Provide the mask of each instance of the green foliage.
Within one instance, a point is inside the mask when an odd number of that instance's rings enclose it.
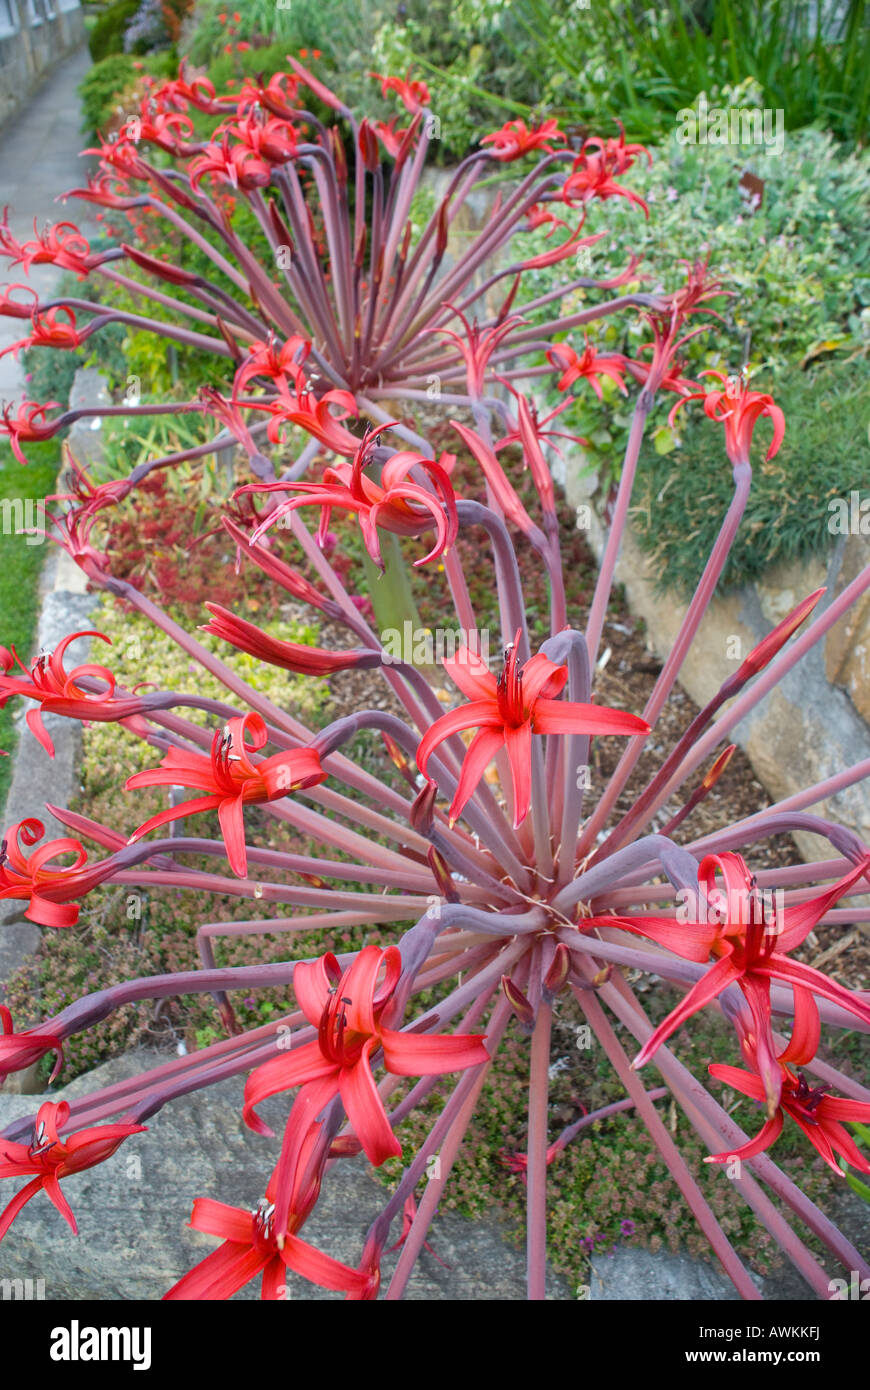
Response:
[[[89,35],[88,44],[92,60],[97,63],[111,55],[123,53],[125,30],[139,9],[141,0],[115,0],[99,17]]]
[[[623,179],[650,202],[650,222],[624,199],[614,198],[592,212],[587,225],[589,233],[607,229],[610,235],[589,249],[585,264],[563,263],[525,276],[516,307],[558,286],[571,274],[605,278],[626,266],[632,250],[642,256],[639,279],[625,288],[676,290],[683,276],[678,264],[712,247],[710,267],[731,296],[712,304],[723,316],[688,344],[686,373],[691,377],[710,367],[730,373],[747,361],[754,371],[773,370],[776,398],[780,393],[779,375],[790,365],[829,360],[832,352],[855,353],[870,343],[870,240],[864,211],[870,199],[870,161],[866,153],[845,156],[830,136],[808,130],[787,137],[782,156],[745,160],[735,148],[680,146],[674,138],[653,153],[652,169],[641,158]],[[584,381],[573,387],[576,403],[563,413],[558,427],[586,438],[587,446],[567,446],[567,469],[597,471],[605,486],[619,476],[631,415],[621,396],[605,382],[602,405]],[[639,318],[632,322],[606,320],[592,329],[590,338],[602,352],[622,352],[634,358],[650,333]],[[674,461],[666,417],[676,398],[663,392],[654,407],[647,436]],[[751,216],[742,202],[738,183],[746,166],[766,181],[762,206]],[[577,290],[548,306],[545,313],[567,315],[600,298],[600,291]],[[541,378],[536,388],[552,409],[561,399],[553,378]],[[525,242],[532,251],[548,245],[540,233]],[[566,336],[578,348],[583,340],[578,330]],[[720,449],[721,432],[706,424]]]
[[[374,40],[388,10],[384,5],[367,0],[296,0],[280,9],[273,0],[252,0],[234,11],[240,14],[239,22],[232,21],[233,6],[215,0],[198,8],[196,27],[182,43],[182,51],[194,64],[207,67],[210,79],[220,88],[229,80],[237,80],[244,75],[270,74],[287,70],[286,53],[302,57],[327,84],[334,84],[351,108],[363,104],[368,111],[379,88],[366,76],[371,67]],[[253,46],[240,52],[236,46],[240,40]],[[218,16],[229,14],[230,18],[223,24]],[[225,52],[228,44],[232,45],[232,52]],[[315,49],[320,56],[313,59]]]
[[[39,577],[48,544],[28,544],[28,537],[8,533],[15,530],[15,518],[11,506],[3,511],[9,511],[10,519],[0,540],[2,559],[0,566],[0,613],[4,614],[0,641],[8,648],[15,647],[25,664],[31,655],[35,640],[39,610]],[[42,500],[54,491],[59,464],[60,451],[58,441],[27,445],[28,466],[22,468],[6,443],[0,445],[0,504]],[[15,702],[0,709],[0,747],[11,756],[17,742],[19,726],[13,722]],[[0,805],[5,804],[11,773],[11,757],[0,757]],[[26,524],[25,512],[21,519]]]
[[[767,421],[758,425],[753,453],[753,481],[747,509],[723,574],[720,590],[754,580],[772,564],[825,553],[837,538],[829,529],[831,499],[844,498],[848,507],[853,490],[866,497],[870,475],[870,444],[867,427],[870,393],[866,360],[824,364],[805,372],[798,367],[752,383],[755,390],[771,389],[787,420],[786,438],[773,461],[762,460],[771,434]],[[643,549],[654,558],[662,587],[693,593],[733,493],[732,471],[725,457],[721,427],[705,419],[700,403],[682,409],[681,444],[668,458],[647,447],[642,451],[633,520]]]
[[[120,93],[135,80],[134,58],[130,55],[118,52],[96,61],[79,85],[79,94],[83,114],[82,129],[90,134],[95,134],[105,128],[112,114],[114,105]]]
[[[533,96],[519,99],[573,122],[599,124],[603,116],[622,119],[634,137],[655,141],[668,133],[677,112],[690,106],[700,91],[712,96],[716,89],[751,78],[760,86],[763,106],[784,112],[785,125],[791,130],[818,123],[857,146],[866,141],[870,95],[870,33],[864,0],[850,0],[836,16],[830,6],[817,5],[812,20],[807,6],[795,0],[774,0],[761,6],[751,0],[704,0],[691,4],[676,0],[649,9],[637,0],[612,0],[607,4],[583,4],[573,0],[516,0],[507,6],[492,0],[472,0],[471,8],[484,24],[492,11],[503,19],[501,30],[521,71],[517,92],[536,79],[540,85]],[[461,70],[448,76],[458,89],[465,75]]]

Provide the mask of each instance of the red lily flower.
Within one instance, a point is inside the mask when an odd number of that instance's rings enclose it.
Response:
[[[649,213],[647,204],[639,195],[617,183],[612,175],[624,173],[634,162],[637,153],[643,151],[652,162],[648,153],[642,146],[624,145],[624,131],[619,140],[612,138],[604,141],[599,137],[588,137],[572,166],[572,171],[562,188],[563,200],[571,205],[576,199],[584,203],[596,197],[603,201],[615,196],[621,196],[641,207],[648,219]]]
[[[226,110],[231,99],[225,98],[217,98],[214,86],[206,76],[196,76],[189,83],[186,73],[186,61],[181,61],[178,78],[168,80],[153,90],[153,97],[167,108],[186,110],[188,103],[206,114],[218,114]]]
[[[786,1113],[792,1117],[828,1165],[840,1176],[845,1176],[835,1157],[838,1152],[858,1171],[870,1174],[870,1163],[843,1126],[842,1121],[867,1123],[870,1119],[870,1104],[831,1096],[822,1088],[810,1089],[802,1073],[794,1068],[812,1061],[818,1047],[820,1028],[818,1010],[810,992],[797,984],[794,989],[795,1007],[795,1024],[791,1039],[778,1060],[783,1075],[779,1105],[755,1138],[732,1152],[708,1156],[704,1162],[721,1163],[734,1158],[750,1158],[770,1147],[781,1134]],[[724,1064],[711,1064],[707,1070],[718,1080],[762,1104],[765,1098],[764,1079],[757,1072],[754,1038],[748,1021],[741,1018],[741,1047],[752,1072]]]
[[[266,802],[283,797],[290,791],[319,785],[327,778],[315,752],[306,748],[280,752],[255,764],[249,755],[264,747],[268,740],[265,722],[258,713],[251,714],[230,719],[222,730],[215,730],[210,757],[174,747],[169,749],[159,767],[133,774],[124,786],[128,790],[144,786],[179,786],[199,790],[206,794],[162,811],[137,828],[127,842],[132,844],[154,829],[177,819],[215,809],[218,813],[228,858],[234,873],[241,878],[246,877],[247,867],[243,809],[245,805]]]
[[[83,280],[91,270],[106,258],[91,252],[90,245],[77,226],[70,222],[57,223],[45,229],[42,234],[38,233],[35,218],[34,225],[35,242],[19,243],[8,228],[8,214],[5,210],[3,220],[0,224],[0,254],[8,256],[13,264],[22,264],[27,273],[33,264],[49,263],[74,272]]]
[[[404,80],[397,77],[385,76],[369,71],[368,76],[381,82],[381,91],[384,99],[391,90],[396,92],[403,102],[407,110],[413,114],[430,103],[430,92],[425,82],[418,80],[410,81],[410,67]]]
[[[125,722],[141,711],[142,701],[135,696],[115,699],[114,694],[115,678],[107,668],[96,664],[84,664],[67,673],[64,667],[64,657],[67,647],[80,637],[97,637],[111,645],[111,640],[99,632],[84,631],[66,635],[52,653],[40,653],[31,663],[29,673],[15,653],[0,647],[0,709],[12,696],[19,695],[39,702],[41,709],[27,711],[26,721],[31,731],[51,758],[55,756],[53,743],[42,722],[42,711],[59,714],[67,717],[102,722]],[[75,681],[82,677],[91,677],[106,681],[107,688],[98,694],[90,694],[80,689]],[[15,659],[26,680],[8,675]]]
[[[333,388],[316,399],[312,392],[301,389],[301,376],[297,379],[295,395],[283,394],[266,405],[252,404],[255,408],[268,411],[273,417],[268,426],[267,434],[272,443],[284,443],[280,428],[288,422],[304,429],[328,448],[339,455],[351,456],[356,454],[360,440],[339,422],[350,416],[356,417],[359,413],[355,398],[350,392]],[[329,407],[334,404],[341,408],[341,415],[333,415]]]
[[[145,96],[141,101],[139,115],[127,119],[122,128],[122,137],[125,131],[135,143],[146,142],[155,145],[176,157],[185,157],[199,149],[197,145],[191,146],[187,143],[195,136],[193,122],[187,114],[162,110],[161,105],[154,96]]]
[[[523,120],[508,121],[501,129],[484,137],[479,143],[483,146],[491,143],[493,149],[489,151],[490,157],[503,162],[509,162],[539,149],[549,154],[555,153],[548,141],[552,140],[563,144],[567,142],[565,134],[558,129],[557,119],[551,118],[529,129]]]
[[[492,448],[471,428],[451,419],[450,424],[455,429],[481,466],[494,499],[506,517],[528,536],[535,526],[521,500],[506,475]]]
[[[224,1245],[210,1254],[164,1295],[164,1300],[226,1299],[262,1273],[262,1300],[282,1300],[285,1296],[286,1270],[292,1270],[321,1287],[360,1295],[366,1290],[368,1277],[315,1249],[296,1234],[316,1202],[320,1183],[300,1183],[319,1137],[320,1125],[311,1125],[303,1143],[296,1168],[286,1233],[276,1230],[275,1213],[276,1179],[273,1174],[263,1199],[253,1213],[202,1197],[194,1202],[190,1227],[224,1239]]]
[[[375,563],[383,567],[377,529],[379,525],[396,534],[417,536],[434,524],[436,531],[435,545],[427,555],[414,563],[419,566],[443,554],[455,541],[459,529],[453,490],[445,463],[450,456],[442,455],[438,463],[410,451],[400,451],[392,455],[383,466],[380,484],[364,474],[364,470],[371,461],[378,435],[391,425],[368,430],[362,441],[358,441],[352,466],[344,463],[326,469],[322,483],[286,482],[244,485],[236,495],[250,492],[297,491],[300,495],[280,505],[262,521],[251,536],[252,544],[281,517],[302,506],[320,505],[321,513],[317,536],[318,544],[324,546],[333,508],[348,509],[358,516],[367,550]],[[418,467],[426,471],[433,483],[436,492],[427,491],[422,485],[408,481],[410,471]]]
[[[394,117],[388,122],[378,121],[374,122],[374,130],[388,152],[393,158],[397,158],[411,127],[396,130],[396,123],[400,117]]]
[[[242,119],[227,123],[224,132],[238,139],[242,145],[256,155],[272,164],[284,164],[295,157],[298,145],[296,131],[293,125],[283,119],[273,116],[263,119],[252,112]]]
[[[571,406],[572,398],[566,398],[542,419],[538,418],[537,408],[534,401],[518,393],[507,381],[506,384],[517,400],[525,403],[520,412],[528,417],[523,426],[527,432],[525,436],[521,431],[519,420],[511,422],[510,432],[495,443],[494,447],[497,452],[511,444],[524,442],[524,448],[529,449],[528,438],[530,432],[537,444],[546,439],[559,457],[563,457],[561,449],[553,442],[557,437],[587,446],[588,441],[582,437],[565,432],[544,429],[546,425],[558,415]],[[552,476],[548,468],[549,486],[542,475],[539,482],[536,476],[536,483],[540,493],[542,488],[547,492],[552,486]]]
[[[270,183],[272,176],[272,165],[250,148],[242,144],[230,147],[229,134],[225,131],[220,143],[207,143],[204,153],[192,161],[189,167],[191,186],[196,191],[206,174],[215,174],[235,188],[240,188],[247,192],[264,187]]]
[[[289,389],[288,377],[292,377],[297,386],[301,378],[301,367],[310,352],[311,342],[298,335],[293,335],[277,349],[274,338],[270,336],[268,342],[257,342],[249,345],[249,357],[239,365],[233,382],[233,398],[237,399],[249,381],[261,377],[270,377],[284,392]]]
[[[623,394],[628,394],[623,378],[627,367],[626,360],[621,354],[600,355],[586,338],[583,353],[579,356],[569,344],[561,343],[547,350],[546,356],[551,365],[563,373],[557,384],[557,390],[566,391],[581,377],[588,379],[597,397],[602,400],[602,392],[597,376],[604,375],[613,380]]]
[[[673,357],[665,368],[664,374],[657,384],[657,389],[668,390],[680,395],[688,396],[698,385],[696,381],[681,375],[687,365],[686,360]],[[641,345],[639,352],[649,352],[653,354],[653,360],[649,363],[629,358],[625,358],[625,371],[643,386],[648,381],[655,365],[656,343]]]
[[[545,417],[543,421],[539,421],[535,404],[523,394],[508,386],[517,401],[517,420],[508,434],[494,445],[496,451],[514,442],[522,443],[524,467],[531,469],[533,480],[543,507],[549,513],[555,513],[555,496],[552,474],[541,449],[541,441],[546,438],[551,441],[558,437],[585,443],[580,437],[554,431],[545,431],[542,426],[571,404],[570,400],[564,401]],[[553,444],[553,448],[562,456],[558,446]]]
[[[540,652],[520,667],[518,663],[519,632],[513,645],[506,651],[503,670],[497,680],[480,657],[466,647],[442,663],[454,682],[471,701],[437,719],[424,736],[416,752],[419,772],[427,777],[428,761],[437,746],[455,733],[472,727],[479,730],[469,746],[449,815],[451,823],[457,819],[496,753],[505,746],[510,764],[515,804],[514,827],[520,826],[529,811],[531,792],[531,738],[533,734],[647,734],[650,725],[634,715],[596,704],[556,700],[568,680],[568,666],[558,666]]]
[[[200,629],[217,636],[264,662],[293,672],[314,675],[327,675],[349,669],[367,669],[380,665],[381,657],[374,650],[363,648],[348,651],[332,652],[318,647],[282,640],[272,637],[253,624],[237,617],[224,607],[208,602],[204,605],[213,616],[213,620]]]
[[[563,243],[522,262],[522,270],[545,268],[556,264],[579,251],[583,247],[592,246],[607,233],[597,233],[585,237],[581,235],[585,222],[585,215],[570,235]],[[627,277],[623,275],[615,281],[601,282],[606,285],[620,282]]]
[[[302,1085],[293,1109],[304,1104],[315,1114],[339,1094],[353,1129],[369,1160],[376,1166],[403,1152],[387,1118],[371,1069],[373,1054],[382,1049],[386,1070],[401,1076],[438,1075],[477,1066],[489,1060],[482,1035],[436,1035],[392,1030],[381,1021],[393,997],[402,972],[401,954],[396,946],[383,950],[371,944],[363,948],[352,965],[343,972],[334,954],[328,953],[315,962],[302,962],[295,967],[294,984],[298,1003],[309,1022],[318,1028],[318,1039],[262,1065],[252,1072],[245,1086],[244,1119],[255,1131],[269,1133],[253,1108],[269,1096]],[[377,984],[383,968],[384,980]]]
[[[0,1240],[5,1236],[14,1219],[37,1192],[44,1189],[53,1204],[65,1219],[74,1234],[78,1233],[75,1218],[59,1186],[61,1179],[94,1166],[112,1156],[126,1137],[146,1131],[146,1126],[119,1123],[87,1128],[60,1140],[58,1132],[68,1121],[71,1109],[66,1102],[54,1103],[42,1104],[38,1112],[32,1142],[27,1145],[0,1139],[0,1178],[37,1175],[16,1193],[0,1217]]]
[[[672,1033],[731,984],[738,984],[752,1011],[756,1034],[756,1056],[764,1076],[771,1113],[778,1099],[780,1080],[772,1039],[769,999],[770,982],[775,978],[831,1001],[870,1024],[870,1004],[808,965],[790,959],[786,953],[799,946],[811,930],[859,878],[870,873],[870,856],[843,878],[816,897],[782,910],[782,923],[772,921],[759,900],[754,879],[742,857],[731,852],[704,857],[698,869],[699,902],[707,901],[707,921],[681,922],[673,918],[645,916],[589,918],[582,927],[612,925],[654,940],[688,960],[706,963],[711,952],[717,960],[644,1043],[633,1065],[642,1067]],[[717,871],[724,876],[728,898],[711,897]]]
[[[255,107],[261,107],[286,120],[294,120],[298,112],[298,100],[299,80],[293,75],[285,72],[274,74],[267,83],[262,77],[256,80],[248,77],[243,84],[236,103],[236,108],[240,116],[246,114]]]
[[[766,460],[770,460],[778,451],[785,433],[785,420],[782,410],[775,405],[772,396],[751,391],[742,377],[728,378],[721,372],[710,370],[699,375],[716,377],[724,386],[724,390],[694,393],[677,402],[669,414],[669,423],[673,423],[675,411],[689,400],[702,399],[707,417],[723,423],[725,429],[726,451],[732,464],[748,463],[753,433],[757,421],[765,415],[772,420],[774,429],[773,439],[766,455]]]
[[[19,284],[13,284],[5,287],[0,295],[0,316],[11,317],[25,319],[32,318],[34,309],[38,308],[38,295],[32,287]],[[10,296],[12,290],[20,290],[33,296],[33,304],[27,305],[14,300]]]
[[[90,544],[90,534],[97,520],[97,509],[83,506],[58,514],[45,511],[46,518],[58,534],[49,536],[50,540],[62,547],[89,578],[99,583],[103,578],[109,562],[107,556]]]
[[[466,365],[469,394],[478,399],[483,395],[486,371],[489,360],[496,348],[515,326],[527,321],[515,315],[504,319],[486,333],[479,329],[476,318],[470,326],[463,312],[449,304],[445,306],[461,320],[464,330],[464,336],[448,329],[441,328],[428,330],[453,339]]]
[[[49,1081],[53,1082],[60,1070],[63,1062],[63,1049],[61,1039],[54,1035],[40,1032],[35,1028],[16,1034],[13,1025],[11,1013],[6,1006],[0,1005],[0,1023],[2,1027],[0,1038],[0,1083],[10,1073],[30,1067],[49,1051],[56,1052],[56,1061]]]
[[[220,422],[234,437],[251,456],[259,452],[257,446],[243,417],[236,401],[227,400],[215,387],[203,386],[199,388],[198,397],[202,411]]]
[[[0,353],[0,357],[11,351],[17,359],[20,349],[35,346],[46,346],[58,349],[76,349],[89,335],[87,330],[77,331],[75,312],[65,307],[60,307],[41,312],[35,308],[31,316],[32,331],[29,336],[12,344]],[[60,320],[58,315],[64,315],[67,321]]]
[[[529,210],[524,230],[531,231],[548,223],[552,224],[546,238],[551,237],[558,226],[567,227],[568,224],[562,219],[557,218],[554,212],[542,204],[536,203]]]
[[[78,919],[79,909],[72,900],[85,895],[112,872],[111,860],[102,861],[85,870],[87,854],[80,841],[68,838],[61,838],[47,842],[25,859],[18,844],[33,845],[46,833],[43,823],[32,817],[11,826],[0,844],[0,898],[30,900],[24,917],[38,924],[56,928],[73,926]],[[51,859],[73,852],[77,857],[73,865],[51,869],[45,867]]]
[[[21,449],[21,442],[39,442],[52,438],[62,426],[62,418],[39,424],[38,419],[46,416],[49,410],[60,405],[58,401],[51,401],[43,405],[31,402],[24,401],[19,405],[16,420],[11,419],[12,405],[4,406],[0,420],[0,437],[4,434],[8,435],[13,454],[21,464],[26,465],[27,460]]]
[[[117,171],[105,169],[89,176],[86,186],[69,190],[62,196],[64,200],[72,197],[101,206],[122,210],[126,210],[145,205],[148,196],[144,194],[133,196],[128,190],[124,193],[117,191],[125,186],[123,178]]]

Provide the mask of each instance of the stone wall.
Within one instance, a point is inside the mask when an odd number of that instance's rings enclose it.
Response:
[[[860,600],[730,734],[750,759],[756,774],[775,800],[781,800],[870,757],[870,591]],[[761,583],[747,585],[712,602],[679,677],[682,685],[699,705],[705,705],[740,661],[800,600],[824,585],[827,589],[817,614],[870,563],[870,536],[840,536],[826,560],[817,559],[771,567]],[[685,600],[656,593],[657,571],[629,527],[625,534],[615,576],[625,587],[630,608],[646,623],[648,645],[663,659],[671,650],[686,607]],[[851,828],[870,844],[870,784],[866,779],[807,810]],[[595,506],[595,480],[568,474],[565,481],[567,497],[572,506],[586,505],[591,546],[600,560],[607,534]],[[830,845],[814,835],[794,836],[806,861],[830,856]]]
[[[84,22],[79,0],[0,0],[0,127],[26,102],[43,77],[55,63],[79,47],[84,40]]]

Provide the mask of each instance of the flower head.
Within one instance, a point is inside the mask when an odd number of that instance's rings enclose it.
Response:
[[[229,861],[234,873],[243,878],[247,871],[243,809],[245,805],[266,802],[285,796],[288,792],[321,784],[326,777],[315,752],[306,747],[278,753],[256,763],[251,756],[269,741],[265,722],[258,713],[229,719],[222,730],[215,731],[210,756],[171,747],[159,767],[134,774],[126,783],[127,789],[149,786],[178,786],[202,791],[203,795],[160,812],[141,825],[130,837],[129,843],[134,843],[152,830],[177,819],[217,809]]]
[[[668,417],[671,424],[676,411],[690,400],[703,399],[705,415],[723,424],[725,429],[726,450],[730,460],[735,466],[748,463],[754,427],[760,418],[769,417],[773,423],[773,439],[766,455],[767,460],[773,458],[780,448],[785,432],[785,420],[782,410],[774,404],[773,396],[752,391],[742,377],[727,377],[721,372],[711,370],[700,373],[701,376],[713,376],[723,383],[723,389],[696,393],[686,396],[675,404]]]
[[[87,853],[79,840],[61,838],[47,842],[25,859],[19,844],[32,846],[46,834],[43,823],[31,817],[11,826],[0,844],[0,899],[28,900],[28,907],[23,916],[36,923],[55,928],[70,927],[78,921],[79,909],[73,900],[83,896],[107,877],[112,869],[111,861],[101,861],[86,869]],[[50,861],[71,853],[77,857],[71,866],[49,868]]]
[[[11,1073],[28,1067],[40,1060],[47,1052],[56,1052],[56,1060],[50,1080],[54,1080],[60,1070],[63,1060],[62,1040],[55,1035],[41,1032],[36,1027],[16,1034],[13,1025],[11,1013],[6,1006],[0,1004],[0,1022],[2,1026],[0,1037],[0,1082]]]
[[[450,812],[451,822],[458,818],[492,759],[501,748],[506,748],[511,770],[514,795],[514,827],[519,826],[528,814],[531,796],[531,739],[533,734],[647,734],[650,725],[636,716],[601,705],[557,700],[568,679],[568,666],[558,666],[541,652],[521,666],[518,659],[519,632],[513,645],[505,651],[503,668],[497,679],[480,657],[466,647],[442,663],[456,684],[471,701],[436,720],[418,746],[417,763],[421,774],[426,777],[429,759],[440,744],[455,733],[470,728],[479,729],[467,751]]]
[[[486,136],[480,142],[482,146],[489,145],[493,147],[488,153],[493,158],[502,162],[510,162],[536,150],[542,150],[548,154],[554,153],[552,146],[547,142],[552,141],[564,144],[566,140],[565,134],[559,130],[556,119],[549,119],[539,125],[529,128],[523,120],[508,121],[501,129]]]
[[[445,455],[437,462],[410,451],[400,451],[388,456],[378,483],[364,471],[371,465],[379,434],[390,426],[368,429],[362,441],[357,443],[352,465],[343,463],[327,468],[321,483],[287,482],[245,485],[237,495],[249,492],[296,491],[297,496],[281,504],[262,521],[251,537],[252,544],[283,516],[303,506],[318,505],[322,508],[317,542],[323,547],[328,532],[332,510],[336,508],[355,513],[359,519],[367,551],[377,565],[382,566],[378,526],[396,534],[418,536],[434,525],[436,532],[435,546],[426,556],[414,563],[418,566],[438,557],[455,542],[458,526],[455,498],[446,465],[451,459]],[[432,491],[409,479],[413,469],[425,471],[432,483]]]
[[[339,1094],[354,1132],[370,1161],[377,1166],[390,1157],[401,1155],[401,1147],[390,1125],[372,1073],[373,1056],[381,1050],[387,1071],[403,1076],[439,1075],[488,1062],[483,1035],[438,1034],[398,1031],[384,1026],[383,1018],[392,1001],[403,969],[398,948],[363,947],[352,964],[344,972],[331,952],[316,961],[297,964],[293,979],[298,1002],[308,1021],[318,1029],[318,1039],[256,1068],[245,1085],[245,1122],[261,1132],[267,1132],[255,1109],[266,1097],[297,1086],[303,1087],[295,1105],[306,1104],[315,1115],[333,1097]]]
[[[65,1102],[55,1103],[47,1102],[39,1108],[30,1145],[0,1139],[0,1178],[35,1175],[12,1199],[0,1217],[0,1240],[5,1236],[14,1219],[38,1191],[44,1190],[56,1208],[64,1217],[73,1233],[78,1234],[75,1218],[60,1188],[60,1179],[94,1166],[112,1156],[126,1137],[145,1131],[145,1126],[119,1123],[88,1128],[61,1139],[58,1132],[67,1125],[71,1107]]]

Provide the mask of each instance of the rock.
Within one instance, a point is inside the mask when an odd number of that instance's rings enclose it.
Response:
[[[0,1246],[0,1279],[44,1279],[45,1300],[156,1300],[216,1246],[216,1240],[187,1226],[194,1197],[207,1196],[241,1207],[255,1207],[279,1152],[279,1140],[254,1135],[241,1121],[241,1077],[174,1101],[148,1121],[148,1133],[128,1139],[110,1160],[64,1181],[63,1188],[78,1221],[80,1236],[74,1237],[45,1194],[39,1193],[17,1219]],[[447,1269],[424,1251],[405,1296],[413,1300],[521,1300],[525,1298],[525,1256],[522,1250],[507,1244],[497,1216],[473,1223],[447,1211],[436,1218],[429,1240]],[[366,1229],[386,1198],[363,1157],[338,1162],[325,1179],[319,1204],[303,1230],[305,1239],[351,1265],[358,1262]],[[165,1056],[140,1051],[108,1063],[49,1096],[18,1096],[0,1092],[0,1131],[17,1118],[35,1112],[44,1099],[74,1098],[166,1061]],[[304,1300],[342,1298],[288,1274],[288,1298]],[[286,1098],[278,1097],[259,1108],[265,1120],[280,1135],[287,1112]],[[563,1278],[550,1276],[550,1298],[571,1299],[574,1293]],[[235,1297],[259,1299],[259,1282],[254,1282]],[[385,1281],[398,1260],[398,1251],[383,1260]],[[15,1188],[4,1182],[1,1202],[7,1202]],[[393,1240],[402,1227],[395,1221]]]
[[[785,799],[870,757],[870,685],[866,677],[870,640],[870,605],[866,596],[814,646],[780,684],[746,715],[729,735],[744,749],[758,777],[774,800]],[[850,535],[835,546],[826,565],[819,560],[770,567],[761,583],[746,585],[711,602],[678,677],[681,684],[699,706],[706,704],[749,652],[801,599],[824,585],[827,589],[815,613],[819,613],[870,561],[870,539]],[[614,576],[624,586],[631,611],[646,622],[648,646],[662,659],[671,652],[688,602],[656,592],[657,571],[651,558],[642,551],[629,524],[625,532]],[[864,780],[811,807],[812,813],[854,830],[866,842],[870,841],[870,783]],[[595,505],[591,503],[588,477],[567,478],[567,500],[579,509],[592,550],[600,560],[607,536]],[[831,856],[829,842],[801,831],[793,835],[802,857],[808,862]]]
[[[597,1255],[592,1259],[588,1298],[594,1301],[739,1301],[739,1296],[727,1276],[714,1266],[683,1254],[655,1253],[635,1247],[622,1247],[615,1250],[612,1255]]]

